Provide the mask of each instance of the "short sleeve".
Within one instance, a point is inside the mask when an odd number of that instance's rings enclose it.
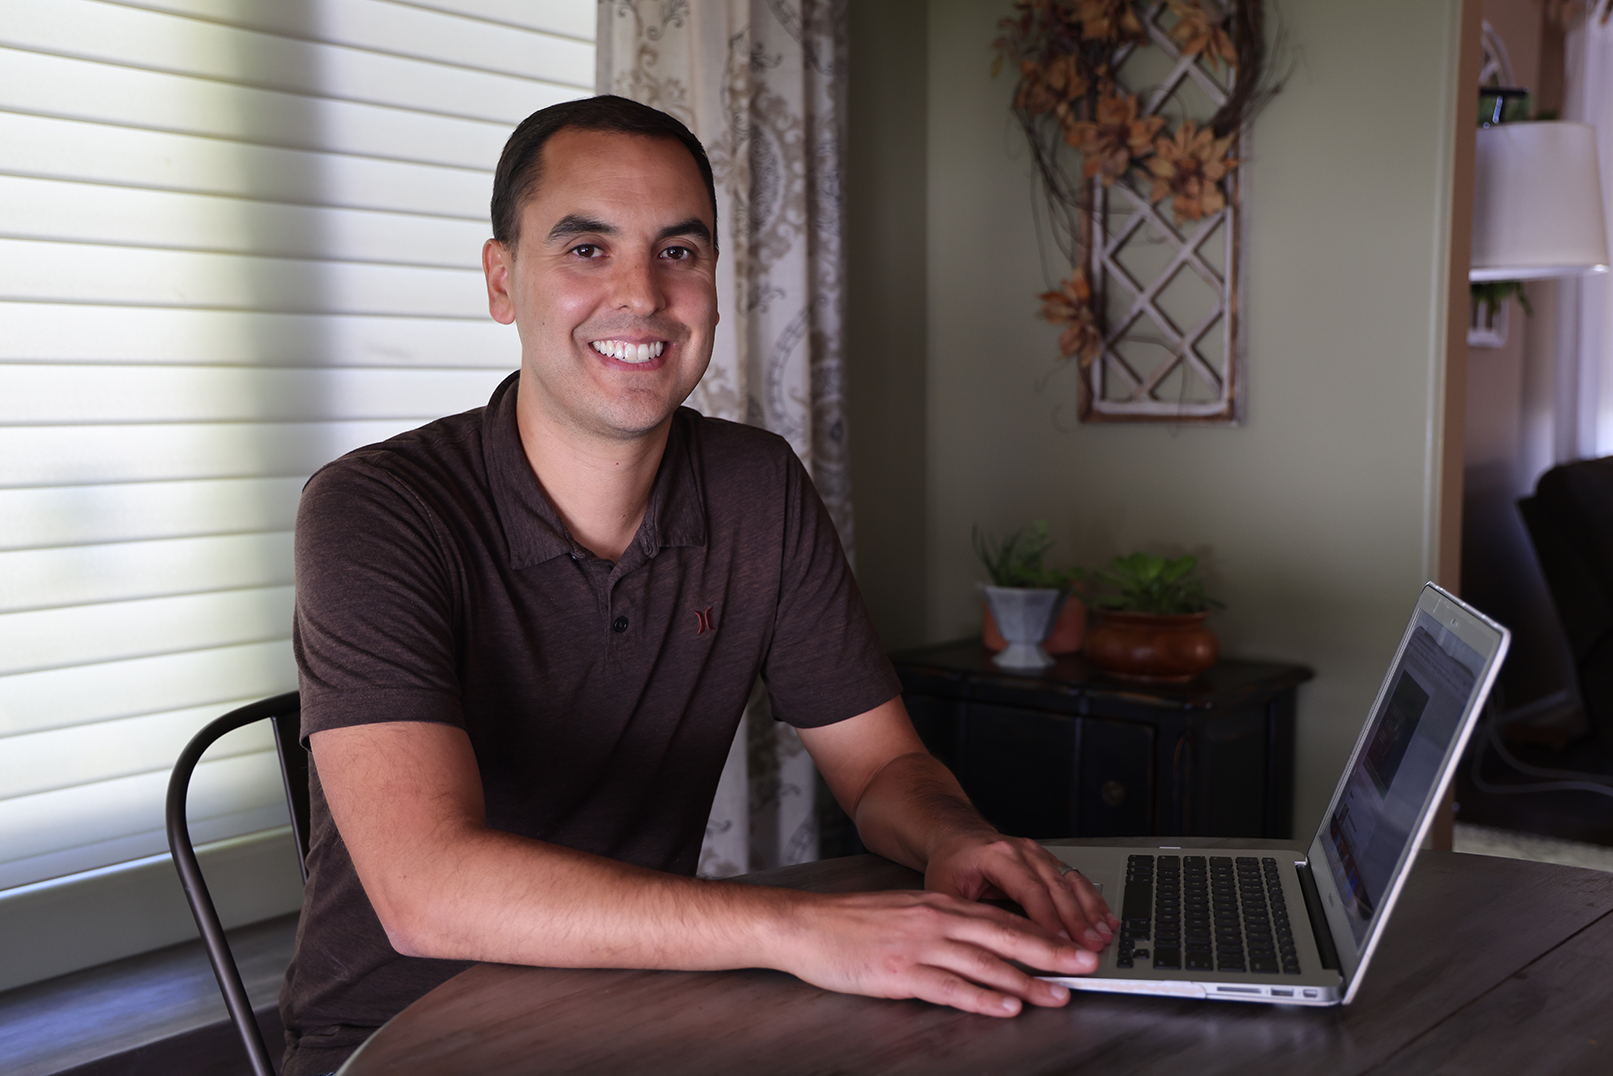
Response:
[[[785,473],[786,506],[778,603],[773,635],[763,669],[775,717],[797,727],[821,727],[862,714],[899,695],[901,686],[865,608],[836,529],[812,481],[794,454],[789,452]]]
[[[463,725],[454,643],[455,573],[450,553],[429,510],[400,480],[351,456],[322,470],[304,487],[295,530],[296,604],[293,641],[302,699],[302,735],[333,728],[388,721],[427,721]]]

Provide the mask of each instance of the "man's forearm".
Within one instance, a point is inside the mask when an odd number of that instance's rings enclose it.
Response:
[[[711,969],[782,965],[781,944],[787,943],[800,909],[813,895],[726,882],[706,881],[639,868],[610,859],[483,828],[443,835],[401,861],[359,873],[395,948],[405,955],[552,966]]]
[[[363,725],[312,733],[312,751],[330,809],[363,888],[394,948],[406,955],[550,965],[705,969],[782,963],[782,957],[764,948],[788,940],[795,907],[811,895],[791,899],[756,887],[703,882],[646,869],[487,827],[475,756],[463,730],[443,724],[399,722]]]
[[[869,849],[919,871],[925,871],[938,845],[948,839],[968,834],[985,835],[997,832],[970,803],[953,774],[928,753],[911,753],[890,760],[869,783],[857,805],[855,821],[862,840]]]

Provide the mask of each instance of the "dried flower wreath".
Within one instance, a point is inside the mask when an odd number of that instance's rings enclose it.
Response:
[[[1020,75],[1011,107],[1026,136],[1060,250],[1072,267],[1071,275],[1042,297],[1042,318],[1065,327],[1058,340],[1063,359],[1076,358],[1083,371],[1103,353],[1104,313],[1083,267],[1091,180],[1108,187],[1128,173],[1149,180],[1149,199],[1156,204],[1168,198],[1177,225],[1218,212],[1226,206],[1225,179],[1241,163],[1231,155],[1239,132],[1274,89],[1261,82],[1266,55],[1262,0],[1017,0],[1014,15],[1000,21],[993,75],[1009,64]],[[1181,54],[1216,70],[1225,65],[1231,88],[1222,107],[1205,120],[1183,118],[1172,131],[1165,115],[1145,114],[1141,98],[1116,82],[1116,72],[1134,48],[1149,45],[1156,34],[1165,34]],[[1078,173],[1067,166],[1072,149],[1082,162]]]
[[[1572,29],[1583,19],[1592,14],[1599,5],[1591,0],[1544,0],[1546,21],[1561,30],[1567,31]],[[1599,22],[1603,25],[1607,24],[1613,14],[1613,7],[1603,8]]]

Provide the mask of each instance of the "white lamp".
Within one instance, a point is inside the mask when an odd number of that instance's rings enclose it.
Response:
[[[1470,278],[1473,282],[1531,280],[1608,271],[1609,255],[1594,128],[1587,124],[1571,122],[1513,122],[1481,128],[1477,132],[1474,222]]]

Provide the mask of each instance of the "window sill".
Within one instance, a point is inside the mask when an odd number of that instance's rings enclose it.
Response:
[[[0,1051],[12,1076],[128,1076],[146,1073],[224,1074],[250,1071],[228,1015],[201,941],[185,942],[0,993]],[[276,1004],[281,982],[292,952],[297,918],[293,913],[231,930],[227,935],[272,1056],[279,1053],[280,1025]]]

